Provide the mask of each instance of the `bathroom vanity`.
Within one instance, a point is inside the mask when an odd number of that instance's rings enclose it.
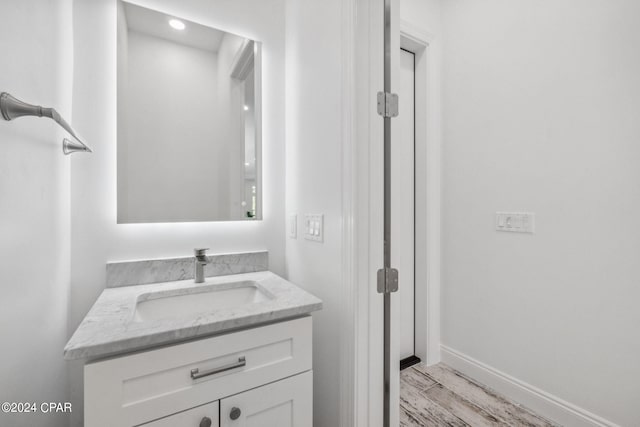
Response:
[[[65,359],[84,359],[85,426],[89,427],[116,426],[218,426],[303,427],[312,425],[312,323],[311,312],[321,309],[321,301],[293,284],[268,271],[206,278],[203,284],[188,280],[109,288],[103,292],[65,348]]]

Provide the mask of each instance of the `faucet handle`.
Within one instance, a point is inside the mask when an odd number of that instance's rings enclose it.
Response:
[[[207,251],[210,249],[208,248],[195,248],[194,250],[194,254],[196,257],[201,256],[205,256]]]

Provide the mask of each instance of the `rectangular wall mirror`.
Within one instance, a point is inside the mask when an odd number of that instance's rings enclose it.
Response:
[[[261,46],[259,42],[157,11],[120,1],[118,5],[117,36],[117,177],[118,223],[141,223],[254,220],[262,218],[261,168]]]

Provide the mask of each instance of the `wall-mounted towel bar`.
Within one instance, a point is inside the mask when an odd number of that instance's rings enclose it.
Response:
[[[6,92],[0,93],[0,112],[3,118],[8,121],[24,116],[34,116],[51,118],[69,133],[75,140],[71,140],[66,138],[63,139],[63,153],[66,155],[76,152],[93,152],[78,136],[76,132],[71,127],[59,114],[55,109],[29,104],[19,100]]]

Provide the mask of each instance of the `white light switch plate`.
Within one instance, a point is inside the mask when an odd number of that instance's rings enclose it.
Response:
[[[289,238],[293,239],[297,239],[297,214],[291,214],[289,217],[289,221],[288,225],[289,227],[288,234]]]
[[[304,219],[304,237],[305,239],[319,242],[323,242],[323,214],[305,214]]]
[[[496,212],[496,230],[508,232],[529,233],[534,233],[535,229],[535,213],[529,212]]]

